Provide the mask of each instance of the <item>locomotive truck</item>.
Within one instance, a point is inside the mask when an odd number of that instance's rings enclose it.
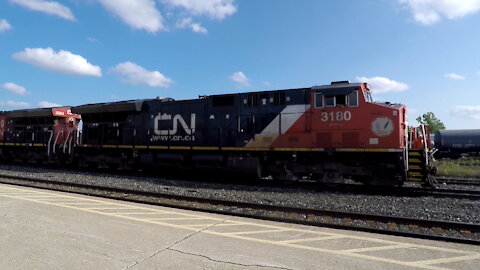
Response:
[[[269,177],[282,180],[312,179],[322,182],[338,182],[348,178],[365,184],[399,186],[408,180],[431,185],[431,174],[434,170],[428,127],[408,128],[405,105],[386,102],[374,102],[367,84],[342,81],[327,85],[304,88],[204,96],[195,99],[178,101],[167,98],[162,98],[91,104],[72,107],[69,112],[75,120],[71,128],[76,129],[81,114],[83,130],[64,140],[51,141],[57,136],[45,134],[32,145],[29,139],[29,128],[25,129],[22,121],[27,121],[31,128],[41,131],[44,124],[32,119],[36,117],[23,111],[7,112],[1,119],[7,122],[7,128],[1,131],[7,135],[0,137],[1,157],[5,159],[22,159],[29,162],[28,153],[34,152],[46,161],[61,160],[80,166],[121,169],[152,168],[188,168],[246,174],[256,178]],[[50,119],[45,131],[50,132],[56,125]],[[20,114],[25,117],[19,118],[14,116]]]

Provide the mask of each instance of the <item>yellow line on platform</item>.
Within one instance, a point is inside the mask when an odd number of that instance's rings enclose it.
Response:
[[[286,228],[284,229],[279,229],[265,230],[247,231],[234,232],[230,233],[224,233],[227,235],[240,235],[253,234],[266,233],[283,232],[287,231],[291,231],[290,229]]]
[[[347,236],[341,235],[330,235],[332,236],[327,236],[311,238],[295,239],[279,241],[280,243],[291,244],[295,243],[308,242],[322,240],[339,239],[343,238],[347,238]]]
[[[373,247],[363,248],[351,249],[343,250],[346,252],[353,252],[351,253],[357,252],[361,252],[380,251],[393,249],[410,248],[413,246],[410,244],[399,244],[397,245],[392,245]]]

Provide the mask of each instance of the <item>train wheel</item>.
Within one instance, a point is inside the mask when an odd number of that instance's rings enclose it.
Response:
[[[286,168],[280,172],[281,173],[277,175],[277,179],[281,181],[291,182],[298,181],[299,179],[297,175],[295,175],[293,171],[289,169]]]

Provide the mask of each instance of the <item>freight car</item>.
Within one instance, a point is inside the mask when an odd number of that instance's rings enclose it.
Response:
[[[366,184],[398,186],[409,180],[431,185],[431,173],[435,170],[432,160],[428,126],[409,128],[406,124],[406,106],[399,104],[373,102],[367,83],[336,82],[329,85],[305,88],[205,96],[190,100],[152,99],[93,104],[71,107],[12,111],[0,114],[0,160],[39,163],[70,163],[76,166],[123,169],[147,168],[206,169],[210,171],[227,171],[232,174],[248,174],[255,177],[270,177],[274,179],[291,180],[306,178],[324,182],[337,182],[346,177]],[[82,117],[83,131],[77,134],[78,122]]]
[[[440,130],[435,133],[435,147],[439,151],[435,154],[437,158],[438,157],[460,158],[463,155],[474,155],[478,156],[480,153],[480,129],[466,129],[462,130]]]
[[[85,105],[71,108],[73,113],[82,115],[83,129],[71,159],[80,166],[123,169],[146,167],[158,169],[167,168],[201,168],[211,170],[225,170],[231,173],[246,173],[258,178],[270,176],[275,179],[292,180],[307,178],[325,182],[336,182],[346,177],[366,184],[400,186],[406,181],[430,183],[430,174],[433,169],[430,151],[428,127],[424,126],[416,130],[414,137],[406,124],[406,106],[399,104],[373,102],[367,83],[336,82],[329,85],[306,88],[207,96],[201,96],[197,99],[176,101],[162,98]]]

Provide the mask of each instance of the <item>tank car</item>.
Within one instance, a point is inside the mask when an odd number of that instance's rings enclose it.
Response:
[[[428,137],[427,126],[416,129],[414,137],[407,126],[405,105],[385,102],[374,102],[367,84],[363,83],[335,82],[330,85],[293,89],[205,96],[190,100],[152,99],[82,105],[71,109],[73,113],[82,115],[83,129],[79,144],[75,146],[75,161],[82,166],[117,168],[148,167],[157,169],[166,168],[206,168],[212,170],[226,170],[232,173],[245,173],[257,177],[271,176],[275,179],[292,180],[307,178],[325,182],[335,182],[348,178],[367,184],[399,186],[406,181],[428,182],[432,164]]]
[[[457,158],[464,154],[478,155],[480,152],[480,129],[465,129],[463,130],[440,130],[435,133],[435,148],[439,150],[436,156],[442,157],[446,157]]]

